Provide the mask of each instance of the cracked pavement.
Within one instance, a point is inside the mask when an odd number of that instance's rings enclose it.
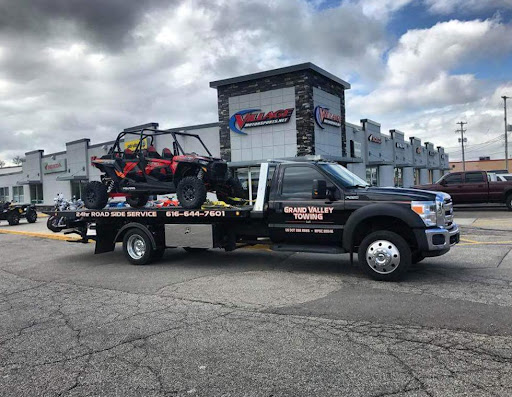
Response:
[[[463,238],[492,244],[462,244],[443,257],[428,259],[412,268],[405,280],[397,284],[369,281],[345,256],[277,253],[249,249],[226,253],[218,250],[192,255],[178,249],[168,251],[161,262],[141,267],[126,264],[119,247],[112,253],[93,256],[93,246],[0,234],[0,389],[5,396],[352,396],[512,396],[512,244],[492,243],[511,240],[510,232],[464,228]]]

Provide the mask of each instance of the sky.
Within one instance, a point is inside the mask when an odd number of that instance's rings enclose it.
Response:
[[[118,132],[127,127],[148,122],[158,122],[163,129],[218,121],[216,91],[208,86],[211,81],[310,61],[352,84],[352,88],[346,92],[346,120],[357,125],[362,117],[381,122],[383,132],[394,129],[447,148],[451,160],[461,159],[461,152],[456,131],[459,120],[467,122],[467,160],[481,157],[504,158],[503,94],[512,96],[512,0],[146,0],[16,0],[0,0],[0,158],[9,164],[11,159],[30,150],[44,149],[46,153],[65,150],[65,142],[87,137],[94,143],[115,139]],[[512,124],[512,98],[509,102],[509,123]]]

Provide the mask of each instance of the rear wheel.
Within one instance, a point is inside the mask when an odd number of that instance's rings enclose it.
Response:
[[[130,263],[137,265],[144,265],[150,263],[153,258],[152,252],[153,252],[150,238],[142,231],[137,229],[133,229],[128,231],[125,235],[123,239],[123,249],[125,256]]]
[[[27,221],[30,223],[35,223],[37,220],[37,213],[34,209],[30,208],[27,210],[26,217]]]
[[[135,195],[127,196],[126,198],[126,202],[133,208],[140,208],[145,206],[148,201],[149,197],[148,195],[144,195],[140,194],[142,195]]]
[[[8,214],[7,219],[8,222],[10,226],[18,225],[20,220],[20,216],[18,210],[13,210]]]
[[[206,200],[207,192],[206,188],[202,180],[194,176],[189,176],[182,179],[178,184],[176,193],[180,204],[183,208],[188,209],[196,209],[201,207]]]
[[[102,183],[98,181],[93,181],[86,184],[84,191],[84,196],[85,194],[84,203],[85,207],[92,209],[103,209],[107,204],[109,196],[107,191],[107,187]]]
[[[244,204],[248,197],[248,191],[244,190],[241,183],[238,178],[231,177],[226,180],[225,184],[217,186],[216,193],[218,200],[222,201],[228,204],[235,205],[239,205]]]
[[[510,194],[506,197],[505,202],[506,205],[509,210],[512,210],[512,193]]]
[[[411,251],[407,242],[398,234],[388,231],[376,231],[364,238],[359,247],[358,254],[359,263],[363,271],[375,280],[388,281],[397,280],[403,276],[408,269],[411,263]]]

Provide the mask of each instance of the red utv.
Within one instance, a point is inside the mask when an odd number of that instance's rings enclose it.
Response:
[[[121,132],[106,156],[92,158],[92,164],[102,172],[101,181],[91,181],[85,187],[85,206],[90,209],[101,209],[105,207],[110,197],[125,196],[129,205],[135,208],[144,207],[150,195],[176,193],[180,204],[184,209],[199,209],[206,199],[207,191],[216,192],[218,199],[231,204],[241,203],[236,198],[245,198],[246,194],[238,180],[230,175],[226,162],[213,156],[198,135],[181,132],[175,132],[144,128],[140,130]],[[185,153],[177,138],[184,140],[197,140],[207,154],[203,156],[195,153]],[[155,147],[155,139],[158,135],[172,138],[172,149],[165,148],[159,154]],[[131,134],[137,136],[138,144],[133,150],[129,149],[121,150],[120,142]]]

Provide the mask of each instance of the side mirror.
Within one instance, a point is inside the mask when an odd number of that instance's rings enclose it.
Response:
[[[312,198],[315,199],[326,199],[327,195],[327,185],[325,180],[319,180],[315,179],[313,181],[312,194]]]

